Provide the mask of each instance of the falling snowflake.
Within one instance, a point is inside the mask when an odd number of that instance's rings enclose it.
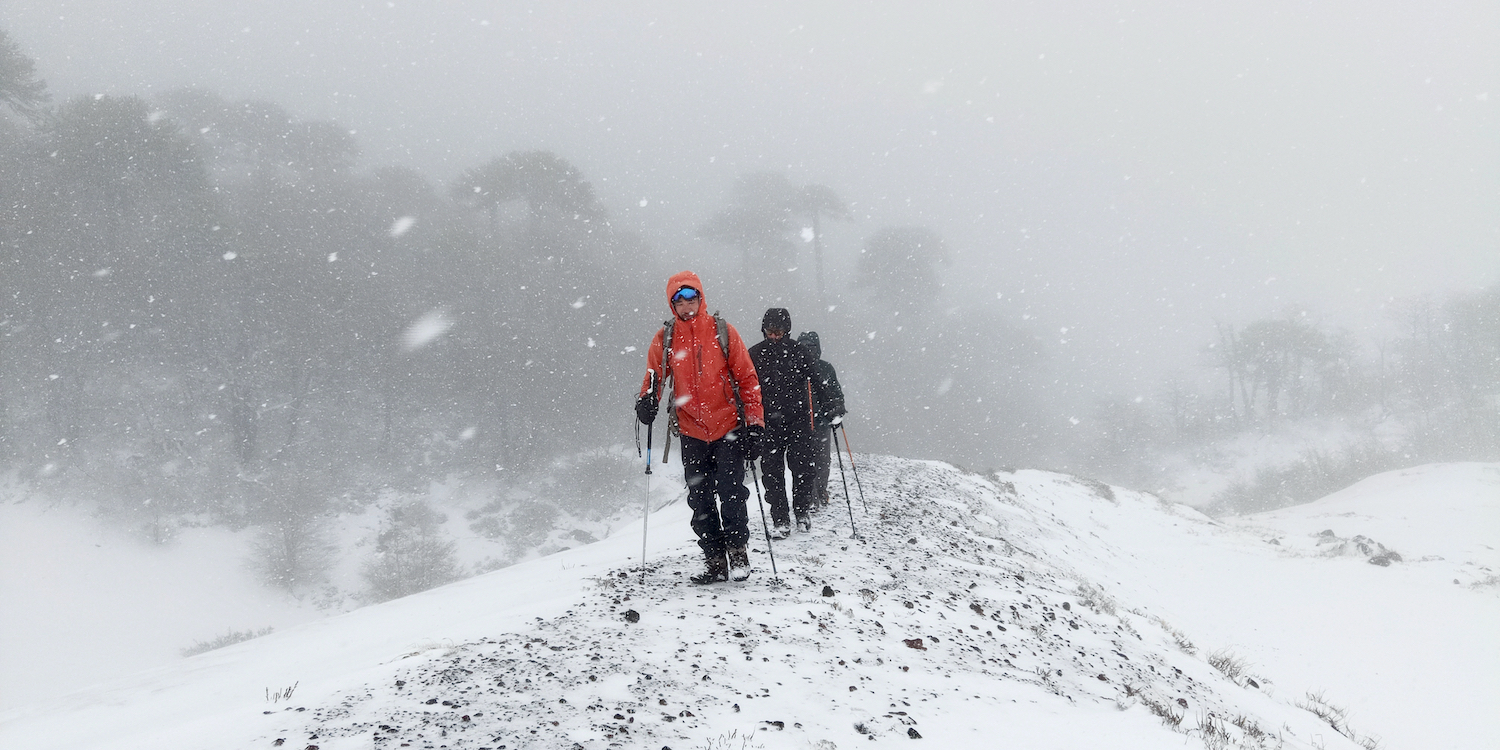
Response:
[[[388,232],[390,237],[394,238],[402,236],[410,230],[417,220],[411,216],[403,216],[394,221]]]
[[[406,351],[413,351],[429,344],[444,334],[452,327],[453,323],[444,310],[439,309],[427,313],[409,326],[403,334],[403,346]]]

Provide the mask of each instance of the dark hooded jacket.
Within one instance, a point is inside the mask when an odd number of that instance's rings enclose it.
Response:
[[[765,339],[749,349],[750,355],[760,380],[761,392],[767,429],[786,429],[811,433],[814,428],[814,404],[823,397],[821,380],[817,378],[817,360],[788,334],[779,339]],[[779,315],[786,312],[778,307],[767,312],[767,320],[779,320]]]
[[[816,380],[823,388],[814,390],[815,394],[821,393],[823,397],[814,403],[814,418],[817,429],[826,429],[832,426],[832,420],[847,414],[843,393],[834,366],[821,358],[821,349],[819,335],[815,332],[806,332],[798,336],[798,343],[809,351],[816,360]]]

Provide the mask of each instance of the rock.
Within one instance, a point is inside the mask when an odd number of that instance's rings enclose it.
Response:
[[[821,591],[821,595],[825,597],[831,597],[835,595],[834,589],[830,585],[825,585]]]
[[[922,736],[915,728],[909,727],[907,733],[910,739],[920,739]]]
[[[907,647],[918,650],[927,650],[922,638],[915,638],[913,639],[903,639],[903,641]]]
[[[640,615],[637,611],[630,609],[623,613],[623,619],[628,623],[637,623],[640,619]]]

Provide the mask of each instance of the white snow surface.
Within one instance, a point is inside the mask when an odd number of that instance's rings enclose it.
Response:
[[[657,480],[646,580],[640,576],[640,522],[603,540],[388,603],[281,629],[273,634],[0,712],[0,748],[258,748],[481,748],[850,748],[873,739],[947,748],[1208,747],[1356,748],[1377,738],[1387,749],[1500,747],[1500,584],[1500,463],[1434,465],[1376,476],[1312,504],[1220,522],[1149,495],[1055,473],[1028,471],[979,476],[937,463],[865,455],[859,468],[863,493],[816,516],[814,532],[774,543],[780,582],[773,580],[763,537],[752,544],[755,574],[747,583],[687,584],[702,562],[690,539],[681,483]],[[18,662],[17,649],[34,649],[69,670],[69,643],[139,634],[68,631],[77,613],[35,609],[55,584],[33,566],[16,575],[23,554],[41,555],[64,518],[15,504],[0,507],[4,620],[47,618],[65,638],[28,644],[0,639],[0,667]],[[1345,709],[1342,734],[1305,708],[1310,693]],[[231,606],[211,601],[111,604],[91,595],[85,603],[183,610]],[[1210,656],[1231,656],[1244,666],[1234,680],[1209,665]],[[1174,729],[1157,716],[1166,711],[1182,718]],[[6,684],[10,706],[25,688]],[[267,595],[261,617],[279,605]],[[861,538],[850,537],[850,508]],[[191,551],[209,562],[212,548]]]

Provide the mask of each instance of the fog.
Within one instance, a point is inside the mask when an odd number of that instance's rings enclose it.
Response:
[[[742,6],[675,3],[303,2],[199,3],[126,0],[7,0],[0,21],[34,59],[59,100],[80,93],[150,94],[182,86],[203,86],[229,99],[267,98],[308,119],[334,119],[356,132],[367,165],[409,165],[442,182],[501,152],[537,148],[563,154],[588,174],[617,221],[639,226],[688,259],[695,252],[691,229],[718,206],[735,175],[769,169],[837,188],[862,220],[829,228],[830,241],[854,246],[877,223],[927,223],[945,235],[961,266],[948,282],[970,284],[974,294],[1027,291],[1047,321],[1062,327],[1081,304],[1100,308],[1121,327],[1091,332],[1100,341],[1163,324],[1164,338],[1195,334],[1210,315],[1237,318],[1302,303],[1352,326],[1372,326],[1389,298],[1492,284],[1500,266],[1500,119],[1500,8],[1484,1],[1418,8],[1394,4],[1277,2],[1233,9],[1161,2],[1066,8],[1046,3],[760,3]]]
[[[706,300],[754,345],[767,307],[790,308],[794,333],[817,330],[848,404],[843,456],[948,460],[965,470],[1054,469],[1110,498],[1109,482],[1228,515],[1310,502],[1383,471],[1426,463],[1500,460],[1500,3],[1305,2],[1088,4],[999,2],[356,2],[352,0],[0,0],[0,502],[28,500],[27,519],[69,502],[89,516],[186,571],[227,570],[227,558],[304,610],[348,610],[611,536],[657,503],[676,497],[677,466],[644,477],[633,404],[651,338],[668,314],[664,283],[677,270],[698,272]],[[12,565],[41,626],[0,629],[0,639],[52,654],[48,578]],[[99,553],[59,558],[81,581],[136,554],[96,543],[93,529],[76,533]],[[81,627],[129,633],[147,600],[121,595]],[[214,623],[228,642],[262,632],[266,622]],[[854,524],[855,504],[840,473],[831,483]],[[901,502],[926,490],[895,483]]]
[[[1153,397],[1167,378],[1214,378],[1204,354],[1219,325],[1292,315],[1358,338],[1363,352],[1401,333],[1392,321],[1410,301],[1476,293],[1500,281],[1500,44],[1500,7],[1483,1],[1417,8],[1398,4],[1273,2],[1233,8],[1158,2],[1069,7],[1048,3],[676,3],[306,2],[202,3],[132,0],[9,0],[0,6],[0,25],[36,64],[58,104],[87,93],[155,97],[185,87],[206,89],[228,101],[272,101],[302,120],[334,120],[354,135],[363,168],[404,165],[447,187],[466,170],[508,152],[542,150],[562,156],[590,180],[614,227],[632,232],[650,249],[651,272],[690,267],[705,274],[711,297],[753,341],[761,309],[798,296],[752,295],[738,285],[733,255],[699,236],[705,220],[730,202],[736,179],[765,171],[832,188],[848,205],[853,219],[824,224],[830,288],[850,288],[864,241],[886,226],[926,226],[942,238],[950,255],[933,308],[982,304],[1039,346],[1043,363],[1026,381],[1053,420],[1087,419],[1101,396]],[[853,303],[836,294],[793,310],[795,328],[828,324],[824,304],[851,313]],[[641,311],[640,349],[666,309],[650,294],[623,302]],[[811,261],[805,246],[790,267],[805,293]],[[900,321],[861,319],[847,327],[879,335]],[[835,365],[854,344],[825,337],[825,349]]]

